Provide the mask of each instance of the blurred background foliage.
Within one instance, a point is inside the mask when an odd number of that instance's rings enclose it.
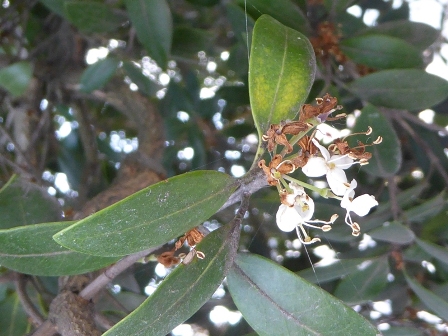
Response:
[[[447,333],[448,307],[448,217],[445,190],[448,184],[447,127],[448,102],[446,21],[447,3],[440,1],[438,28],[410,20],[410,1],[357,0],[232,0],[165,0],[128,1],[4,0],[0,9],[0,182],[0,229],[81,218],[162,179],[198,169],[217,170],[240,178],[250,169],[259,143],[249,104],[248,81],[248,53],[254,21],[263,13],[308,36],[316,52],[317,74],[307,102],[328,92],[337,98],[348,115],[347,122],[339,120],[321,131],[324,139],[364,130],[368,124],[386,141],[373,149],[371,165],[349,170],[349,180],[356,175],[362,193],[374,194],[381,205],[360,223],[364,235],[351,237],[344,226],[321,235],[322,243],[304,249],[296,237],[279,231],[274,221],[279,199],[275,190],[263,189],[253,196],[241,233],[240,248],[273,260],[350,304],[387,335],[441,335]],[[12,271],[14,266],[0,267],[0,335],[21,335],[32,330],[40,320],[35,317],[28,318],[30,301],[44,317],[58,289],[56,277],[30,276]],[[95,307],[114,323],[138,306],[159,284],[167,271],[152,260],[118,276]],[[244,335],[253,331],[238,311],[224,283],[198,312],[171,334],[175,335]],[[333,203],[320,198],[316,218],[328,218],[333,212],[345,216]],[[213,228],[232,219],[234,208],[216,214],[206,225]],[[434,74],[434,59],[441,67],[437,77],[424,71],[428,66]],[[109,260],[98,261],[93,270],[113,262]],[[49,232],[58,232],[64,225],[55,229],[48,225]],[[322,266],[309,266],[320,261]]]

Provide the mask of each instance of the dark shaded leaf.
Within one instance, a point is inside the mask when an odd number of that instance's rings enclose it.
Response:
[[[445,247],[440,246],[420,239],[416,238],[416,241],[417,245],[421,247],[422,249],[433,257],[442,262],[446,264],[448,264],[448,249]]]
[[[305,14],[301,10],[301,9],[292,2],[288,0],[278,0],[274,1],[268,0],[237,0],[238,4],[242,7],[256,20],[265,13],[288,27],[301,32],[305,34],[309,33],[310,29],[308,21]]]
[[[448,82],[441,78],[428,73],[423,70],[410,69],[404,70],[385,70],[362,77],[356,80],[349,85],[349,89],[360,98],[368,101],[374,105],[400,109],[417,110],[428,108],[440,102],[448,97]]]
[[[409,327],[395,327],[393,326],[386,330],[382,330],[382,332],[383,336],[423,336],[422,332],[418,329]]]
[[[212,44],[213,36],[209,31],[187,27],[177,27],[173,33],[173,39],[172,54],[176,56],[190,58],[194,57],[196,60],[198,51],[207,51]]]
[[[269,260],[256,255],[246,254],[238,254],[234,266],[227,277],[229,290],[236,305],[244,317],[259,335],[324,335],[331,331],[332,335],[351,336],[366,335],[374,335],[378,334],[375,328],[353,310],[321,289],[316,287],[297,276],[293,273]]]
[[[189,318],[211,297],[221,283],[232,264],[238,246],[239,234],[239,224],[232,227],[228,225],[209,234],[196,248],[205,253],[205,259],[201,260],[195,258],[191,264],[185,265],[181,264],[159,285],[157,289],[143,304],[127,317],[103,335],[107,336],[121,335],[164,335],[168,333],[175,327]]]
[[[236,187],[235,180],[228,175],[214,171],[195,171],[170,178],[146,188],[80,221],[55,235],[54,239],[62,245],[74,250],[90,254],[104,256],[121,256],[147,249],[164,243],[179,236],[207,219],[221,207]]]
[[[43,4],[49,9],[60,16],[63,17],[65,16],[64,9],[64,4],[66,0],[40,0],[39,2]]]
[[[88,93],[100,88],[107,83],[112,76],[113,76],[119,65],[119,60],[110,56],[91,65],[85,70],[81,76],[80,83],[80,91]]]
[[[81,30],[87,33],[93,33],[110,32],[116,30],[127,20],[126,16],[114,10],[108,5],[100,2],[84,1],[65,1],[64,6],[65,17],[74,25]]]
[[[340,44],[341,50],[351,59],[357,63],[362,64],[377,69],[410,68],[419,68],[424,64],[419,50],[410,44],[400,39],[386,35],[372,34],[353,37],[343,40]]]
[[[387,285],[387,276],[390,271],[389,268],[389,264],[387,258],[383,257],[375,260],[370,260],[360,265],[357,272],[352,273],[340,282],[335,291],[334,295],[346,302],[352,304],[360,304],[375,299]]]
[[[385,222],[382,227],[369,231],[369,234],[373,239],[392,243],[404,245],[409,244],[414,241],[415,237],[414,233],[409,229],[403,225],[397,222]]]
[[[336,1],[332,0],[324,0],[324,4],[328,11],[329,12],[334,13],[345,12],[345,10],[353,4],[356,0],[340,0]]]
[[[445,193],[443,192],[419,205],[405,211],[405,215],[408,220],[414,222],[422,222],[434,216],[440,212],[446,206],[447,202],[445,199]]]
[[[44,189],[28,181],[22,180],[17,177],[13,177],[0,189],[0,229],[6,229],[26,225],[60,220],[62,212],[60,205],[55,198],[51,197]]]
[[[367,29],[361,32],[362,35],[369,34],[384,34],[404,40],[416,48],[422,51],[429,47],[433,43],[434,43],[440,34],[440,31],[426,24],[419,22],[414,22],[406,20],[398,20],[384,23]]]
[[[448,303],[427,289],[420,285],[417,281],[413,279],[405,272],[404,274],[408,284],[412,290],[428,308],[441,318],[448,321]]]
[[[314,52],[310,43],[305,36],[281,24],[267,15],[262,15],[256,22],[253,35],[251,55],[249,67],[249,89],[252,111],[256,126],[260,137],[269,127],[270,123],[278,123],[282,120],[293,119],[298,113],[300,105],[306,100],[314,79],[315,71],[315,63]]]
[[[230,3],[226,5],[226,11],[228,19],[232,27],[233,32],[241,44],[246,46],[250,51],[252,33],[255,23],[251,16],[247,16],[244,10],[236,5]]]
[[[125,0],[126,6],[131,21],[136,31],[138,39],[145,48],[151,58],[153,58],[160,67],[166,68],[168,57],[171,50],[173,31],[172,19],[170,9],[166,0]]]
[[[372,153],[372,157],[369,161],[368,165],[362,167],[362,169],[375,176],[386,177],[392,176],[400,169],[402,162],[402,155],[400,142],[393,127],[392,127],[387,119],[375,106],[368,104],[363,108],[360,116],[356,119],[356,123],[352,131],[354,133],[367,131],[368,127],[372,127],[373,131],[371,135],[368,138],[370,143],[380,135],[383,139],[382,143],[367,148],[367,151]],[[359,140],[366,142],[363,138],[359,137]],[[355,146],[358,144],[353,144],[351,145]]]
[[[0,69],[0,86],[7,90],[14,96],[20,96],[25,93],[27,89],[30,82],[32,76],[33,70],[32,64],[30,62],[22,61],[23,62],[18,62]]]
[[[91,256],[86,254],[82,254],[65,248],[57,244],[52,238],[54,234],[67,227],[74,222],[58,222],[23,226],[7,230],[0,230],[0,264],[5,267],[9,268],[22,273],[29,274],[47,276],[56,276],[86,273],[110,265],[119,258],[101,257]]]
[[[27,315],[22,306],[18,297],[16,293],[10,293],[5,300],[0,301],[0,327],[0,336],[6,336],[25,335],[30,329]]]
[[[308,281],[315,283],[324,283],[330,281],[335,280],[353,273],[358,270],[358,266],[364,262],[369,260],[367,259],[342,259],[330,265],[320,267],[319,264],[315,264],[314,268],[310,268],[299,272],[296,274],[302,277]]]

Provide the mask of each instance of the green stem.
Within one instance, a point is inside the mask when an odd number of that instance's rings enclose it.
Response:
[[[282,175],[283,178],[291,182],[294,182],[303,187],[318,193],[320,195],[325,198],[331,197],[329,193],[331,191],[327,188],[324,188],[322,189],[302,181],[296,179],[286,175]]]

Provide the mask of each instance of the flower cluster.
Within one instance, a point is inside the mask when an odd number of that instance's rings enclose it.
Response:
[[[356,147],[350,147],[346,138],[336,139],[327,148],[321,145],[315,137],[316,131],[310,131],[322,122],[343,118],[346,114],[340,114],[334,117],[329,117],[332,113],[342,108],[337,102],[336,98],[327,94],[322,98],[318,98],[315,105],[306,104],[302,107],[297,121],[283,121],[279,124],[272,124],[262,139],[266,144],[266,149],[272,155],[269,164],[264,160],[259,160],[258,165],[265,173],[269,185],[276,186],[279,193],[281,204],[276,216],[277,224],[281,231],[289,232],[295,229],[302,243],[309,244],[320,241],[320,238],[311,238],[307,233],[304,226],[327,231],[331,230],[332,225],[338,216],[334,214],[328,221],[313,219],[315,205],[313,199],[307,195],[304,188],[317,192],[324,197],[331,197],[340,200],[340,206],[346,210],[345,223],[351,227],[353,236],[360,235],[360,226],[352,220],[350,212],[353,212],[359,216],[364,216],[368,214],[371,208],[379,204],[373,196],[365,194],[355,198],[356,179],[348,182],[345,170],[355,164],[366,165],[371,157],[371,153],[367,152],[365,147],[381,143],[383,138],[379,137],[371,144],[367,145],[358,140]],[[292,177],[288,175],[301,168],[305,175],[312,178],[325,176],[329,187],[321,189]],[[350,135],[370,135],[372,131],[371,127],[364,133],[358,133]],[[277,154],[277,149],[279,145],[284,147],[281,152]],[[294,152],[295,144],[300,148]],[[290,135],[289,140],[286,135]]]

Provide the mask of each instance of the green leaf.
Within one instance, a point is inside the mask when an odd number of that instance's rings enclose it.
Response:
[[[383,257],[375,260],[370,260],[359,266],[359,271],[352,273],[340,282],[336,289],[334,294],[345,302],[352,304],[360,304],[375,299],[387,285],[387,276],[390,271],[389,268],[389,264],[387,258]]]
[[[377,330],[362,317],[353,310],[323,290],[307,282],[286,269],[267,259],[252,254],[238,254],[234,266],[227,277],[229,290],[236,305],[252,328],[260,335],[324,335],[330,332],[332,336],[378,335]]]
[[[20,96],[25,93],[29,85],[30,81],[32,77],[33,70],[31,62],[21,61],[23,62],[17,62],[11,65],[4,67],[0,70],[0,86],[7,90],[15,97]]]
[[[231,25],[232,30],[236,37],[242,45],[246,46],[250,51],[251,38],[255,22],[252,17],[246,15],[246,12],[240,7],[231,3],[225,5],[227,17]]]
[[[52,197],[42,188],[30,182],[18,178],[14,175],[0,191],[0,229],[6,229],[24,225],[60,220],[62,213],[60,205],[56,199]]]
[[[423,336],[423,334],[419,329],[408,327],[397,327],[393,326],[386,330],[382,330],[382,332],[383,336]]]
[[[414,222],[422,222],[437,215],[442,209],[446,206],[447,202],[445,199],[445,193],[443,192],[421,204],[410,209],[405,211],[405,215],[408,220]]]
[[[142,69],[137,67],[131,62],[123,62],[123,68],[133,83],[137,85],[140,91],[147,96],[151,97],[155,95],[157,91],[157,87],[155,83],[151,82],[149,78],[142,73]]]
[[[65,0],[40,0],[41,3],[49,9],[60,16],[63,17],[65,16],[64,10],[64,6]]]
[[[422,249],[433,257],[442,262],[446,264],[448,264],[448,250],[446,247],[442,247],[432,243],[416,238],[416,242]]]
[[[236,186],[234,179],[228,175],[214,171],[195,171],[170,178],[146,188],[80,221],[55,235],[54,239],[62,245],[74,250],[94,255],[107,256],[122,256],[157,246],[179,236],[207,219],[218,210],[232,193]]]
[[[269,15],[282,24],[288,27],[306,34],[310,32],[309,22],[306,16],[299,7],[289,0],[278,0],[274,1],[268,0],[237,0],[238,4],[246,10],[250,14],[252,18],[257,19],[265,14]]]
[[[155,60],[160,67],[165,68],[167,64],[168,56],[171,50],[173,31],[173,24],[170,9],[166,0],[126,0],[125,3],[131,22],[136,31],[137,37],[148,53],[149,56]]]
[[[319,264],[315,264],[313,268],[309,268],[301,271],[296,274],[308,281],[315,283],[323,283],[341,278],[357,271],[359,266],[364,262],[370,259],[359,259],[345,259],[339,260],[333,264],[326,266],[319,267]]]
[[[385,222],[382,227],[369,231],[369,234],[373,239],[392,243],[397,244],[404,245],[409,244],[414,241],[415,235],[412,231],[403,225],[397,222]]]
[[[414,22],[407,20],[399,20],[384,23],[367,29],[361,32],[362,35],[371,34],[384,34],[404,40],[416,48],[422,51],[426,49],[433,44],[440,35],[440,31],[426,24],[418,22]]]
[[[74,222],[58,222],[23,226],[7,230],[0,230],[0,264],[5,267],[9,268],[22,273],[45,276],[56,276],[86,273],[110,265],[119,258],[101,257],[97,257],[84,254],[69,250],[57,244],[52,238],[54,234],[67,227]]]
[[[106,59],[100,60],[93,64],[87,67],[87,69],[82,73],[80,81],[80,91],[88,93],[100,88],[107,83],[114,74],[118,67],[120,63],[118,59],[111,57],[107,57]]]
[[[419,68],[424,64],[419,50],[410,44],[400,39],[386,35],[372,34],[351,37],[340,42],[341,50],[350,58],[357,63],[363,64],[370,67],[377,69],[410,68]]]
[[[0,336],[5,336],[26,335],[30,330],[30,328],[27,315],[23,308],[21,303],[16,293],[15,292],[9,294],[5,300],[0,301],[0,327]]]
[[[272,123],[278,123],[282,120],[292,119],[297,115],[300,105],[306,100],[314,79],[316,65],[313,48],[305,36],[283,25],[268,15],[262,15],[256,22],[253,33],[249,71],[249,89],[252,112],[260,138]]]
[[[223,280],[231,266],[237,250],[240,230],[238,225],[233,226],[227,225],[209,234],[196,248],[205,253],[205,258],[201,260],[195,258],[191,264],[185,265],[181,264],[160,284],[155,292],[138,308],[126,318],[104,334],[105,336],[124,335],[166,335],[175,327],[189,318],[211,297]]]
[[[428,73],[423,70],[411,69],[389,70],[380,71],[358,79],[353,82],[348,86],[349,90],[360,98],[368,101],[374,105],[400,109],[417,110],[428,108],[442,101],[448,97],[448,82],[440,77]]]
[[[404,275],[409,286],[425,305],[431,310],[438,316],[444,320],[448,320],[448,303],[427,289],[422,286],[415,280],[409,277],[409,275],[404,271]]]
[[[203,6],[213,6],[219,3],[221,1],[219,0],[187,0],[187,1],[192,3],[196,5]]]
[[[353,4],[356,0],[340,0],[336,1],[332,0],[324,0],[324,5],[327,9],[328,12],[334,13],[345,12],[345,10]]]
[[[173,39],[172,54],[176,56],[184,57],[189,58],[195,57],[197,60],[197,53],[202,50],[203,51],[207,51],[213,43],[213,35],[209,32],[205,30],[192,28],[188,27],[177,27],[173,33]]]
[[[383,139],[382,143],[367,148],[367,151],[373,153],[368,165],[362,167],[362,169],[375,176],[386,177],[394,176],[401,166],[402,162],[402,155],[400,142],[393,127],[392,127],[387,119],[375,106],[368,104],[363,108],[360,116],[356,119],[356,123],[352,131],[354,133],[367,131],[369,125],[373,129],[372,133],[369,137],[369,143],[373,142],[380,135]],[[357,138],[362,141],[366,142],[363,138]]]
[[[115,10],[108,5],[100,2],[84,1],[66,1],[64,7],[65,17],[74,25],[81,30],[87,33],[100,33],[113,31],[119,28],[127,20],[126,16]]]

